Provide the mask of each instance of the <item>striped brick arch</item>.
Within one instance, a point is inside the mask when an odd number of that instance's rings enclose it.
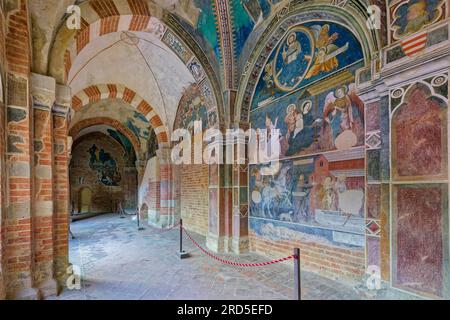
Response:
[[[150,104],[135,92],[132,90],[122,85],[114,84],[101,84],[91,86],[81,91],[72,97],[72,107],[75,112],[79,111],[86,105],[108,99],[119,99],[130,105],[143,115],[145,116],[156,133],[159,146],[162,148],[169,145],[169,134],[161,119],[154,109],[150,105]]]
[[[92,0],[82,5],[81,29],[77,33],[74,40],[70,44],[64,55],[64,64],[66,79],[77,56],[86,46],[96,38],[110,33],[126,31],[143,31],[155,34],[157,37],[162,38],[167,28],[159,19],[152,15],[149,7],[147,1],[143,0]]]
[[[118,121],[114,119],[107,117],[97,117],[93,118],[87,119],[77,122],[70,130],[69,135],[75,139],[82,130],[95,126],[102,125],[106,125],[111,127],[115,129],[129,139],[134,149],[137,156],[139,156],[140,143],[136,136],[124,125]]]

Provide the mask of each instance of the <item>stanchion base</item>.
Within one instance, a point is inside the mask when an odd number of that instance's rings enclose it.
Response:
[[[146,229],[142,227],[140,227],[139,226],[138,231],[143,231]]]
[[[183,251],[181,252],[177,252],[177,254],[180,258],[181,259],[185,259],[189,257],[189,253],[185,252],[187,251]]]

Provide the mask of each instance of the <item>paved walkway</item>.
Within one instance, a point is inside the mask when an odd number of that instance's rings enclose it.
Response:
[[[182,299],[207,300],[248,299],[252,300],[275,299],[293,299],[293,262],[253,269],[238,268],[220,264],[200,253],[192,244],[185,240],[186,248],[191,254],[190,258],[181,261],[176,254],[178,243],[178,229],[161,234],[148,227],[143,231],[137,231],[136,225],[132,218],[120,219],[113,214],[99,216],[86,220],[76,222],[72,224],[72,230],[77,239],[70,241],[70,262],[82,268],[82,290],[66,290],[58,297],[51,297],[51,299],[104,300],[145,300],[152,299],[161,300]],[[352,285],[336,282],[308,272],[302,272],[303,299],[356,299],[367,298]],[[253,254],[240,255],[242,256],[221,255],[221,257],[244,262],[267,261],[267,258]],[[193,235],[200,244],[205,243],[205,237]],[[391,298],[406,298],[408,297],[395,295]]]

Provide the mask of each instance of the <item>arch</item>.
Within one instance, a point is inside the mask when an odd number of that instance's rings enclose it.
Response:
[[[107,117],[96,117],[94,118],[87,119],[77,122],[70,130],[68,134],[74,138],[84,129],[99,125],[108,125],[114,128],[129,139],[137,155],[140,150],[140,142],[132,132],[128,128],[118,121],[114,119]]]
[[[212,66],[206,55],[194,39],[168,11],[159,7],[155,4],[151,5],[145,0],[99,0],[95,1],[86,1],[80,5],[82,14],[81,21],[81,29],[77,31],[67,29],[66,25],[62,24],[56,34],[49,57],[48,74],[55,78],[58,83],[66,83],[68,75],[76,58],[86,46],[97,38],[110,33],[119,32],[148,32],[153,34],[163,41],[179,58],[198,81],[202,80],[196,78],[195,71],[189,67],[193,61],[201,65],[204,70],[209,91],[213,92],[218,108],[219,118],[224,115],[220,83]]]
[[[72,107],[75,112],[80,111],[84,106],[107,99],[119,99],[129,104],[145,117],[150,123],[156,134],[159,147],[162,148],[169,145],[169,137],[168,130],[155,110],[151,107],[149,103],[140,96],[134,91],[122,85],[114,84],[106,84],[102,85],[93,85],[81,91],[72,97]]]
[[[311,4],[307,2],[295,4],[287,10],[282,11],[267,22],[266,28],[261,34],[249,57],[239,84],[236,101],[235,117],[236,121],[240,121],[245,123],[249,121],[250,107],[256,87],[267,61],[278,43],[285,34],[288,29],[295,25],[301,24],[313,21],[328,21],[346,25],[358,40],[362,47],[363,51],[365,64],[370,65],[380,44],[378,37],[368,30],[366,23],[366,19],[357,8],[350,6],[343,8],[330,4]]]

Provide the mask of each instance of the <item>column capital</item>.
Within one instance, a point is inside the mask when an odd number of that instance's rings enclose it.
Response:
[[[69,115],[70,113],[72,97],[71,95],[71,91],[70,87],[56,84],[56,98],[52,110],[54,114],[59,115],[65,117]]]
[[[50,110],[55,102],[56,98],[56,82],[54,78],[34,73],[31,73],[31,84],[30,89],[33,100],[33,107],[43,109]]]

